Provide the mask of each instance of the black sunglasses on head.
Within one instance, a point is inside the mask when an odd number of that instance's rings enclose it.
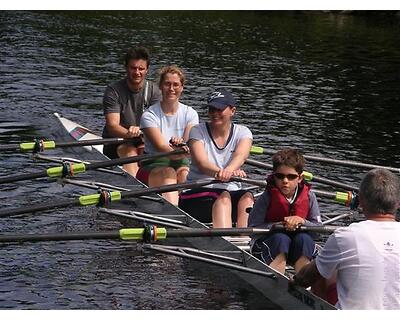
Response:
[[[280,180],[282,180],[286,178],[291,181],[296,180],[294,179],[299,178],[299,175],[297,174],[288,174],[286,175],[282,173],[273,173],[274,177]]]

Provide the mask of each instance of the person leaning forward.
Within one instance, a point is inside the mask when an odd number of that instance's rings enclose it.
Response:
[[[144,135],[144,153],[151,155],[156,153],[165,152],[171,152],[178,149],[181,149],[181,145],[186,143],[188,139],[190,129],[199,122],[199,117],[195,109],[180,102],[180,98],[183,94],[186,78],[182,69],[174,65],[170,65],[162,68],[160,72],[159,87],[162,93],[162,100],[151,106],[144,112],[140,122],[140,127]],[[150,187],[154,187],[185,182],[189,168],[189,163],[188,154],[181,154],[165,157],[145,160],[141,162],[136,178]],[[165,199],[175,205],[178,205],[178,191],[170,191],[162,194]]]
[[[388,170],[379,168],[369,171],[363,179],[360,185],[359,198],[360,204],[367,221],[354,223],[335,231],[328,239],[324,247],[315,260],[302,268],[294,278],[292,284],[307,287],[322,280],[331,281],[335,277],[338,297],[337,308],[342,309],[355,309],[359,310],[376,309],[400,309],[400,224],[396,221],[395,216],[400,203],[400,178]]]
[[[212,222],[214,228],[225,228],[232,227],[232,222],[236,222],[236,227],[246,227],[248,216],[246,209],[254,204],[253,194],[249,190],[244,190],[239,182],[228,182],[233,176],[245,177],[246,173],[241,168],[249,154],[253,139],[252,133],[246,126],[233,123],[233,118],[238,105],[233,95],[224,88],[218,88],[210,94],[207,101],[208,116],[209,120],[193,127],[190,132],[188,144],[190,149],[192,162],[187,180],[191,182],[212,177],[221,181],[201,188],[196,188],[180,193],[179,207],[195,218],[203,222]]]
[[[144,110],[149,106],[158,102],[161,98],[161,93],[157,85],[151,81],[146,80],[146,76],[148,72],[150,63],[150,57],[148,49],[141,47],[136,47],[128,50],[124,58],[124,62],[126,73],[126,77],[107,86],[103,98],[103,110],[106,122],[103,131],[103,138],[117,137],[120,138],[135,138],[132,143],[126,143],[119,145],[104,145],[104,154],[112,159],[140,155],[143,151],[143,142],[139,127],[140,119]],[[126,171],[135,177],[138,169],[137,163],[130,163],[123,166]]]
[[[303,176],[303,170],[305,163],[303,155],[295,149],[287,148],[277,152],[272,156],[273,168],[273,173],[267,177],[268,187],[257,200],[249,216],[249,227],[270,229],[275,224],[284,224],[285,230],[262,236],[258,235],[252,236],[251,247],[251,252],[271,267],[284,274],[287,262],[293,265],[297,272],[312,259],[316,252],[316,245],[312,235],[306,232],[300,232],[296,231],[299,226],[316,226],[322,224],[318,202],[309,184],[305,183]]]

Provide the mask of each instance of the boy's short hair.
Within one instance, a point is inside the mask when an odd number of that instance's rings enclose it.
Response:
[[[279,166],[283,165],[294,168],[295,169],[297,173],[302,174],[305,163],[305,160],[302,154],[298,151],[294,149],[288,148],[279,151],[274,154],[272,158],[273,166],[273,171],[277,170]]]
[[[137,47],[133,48],[129,48],[124,57],[124,63],[125,67],[128,65],[131,60],[145,60],[148,68],[150,64],[150,56],[149,51],[147,48],[143,47]]]

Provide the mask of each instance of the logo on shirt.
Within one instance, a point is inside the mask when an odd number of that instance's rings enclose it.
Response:
[[[389,242],[384,243],[384,250],[391,251],[393,250],[394,244],[388,241]]]

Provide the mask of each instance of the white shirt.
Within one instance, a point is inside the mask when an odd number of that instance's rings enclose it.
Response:
[[[362,222],[352,224],[348,227],[337,230],[330,236],[323,249],[316,259],[316,266],[322,276],[329,279],[337,269],[337,285],[338,299],[337,308],[342,309],[355,309],[359,310],[376,309],[400,309],[400,222],[387,222],[367,220]]]
[[[232,161],[232,156],[241,140],[244,139],[252,139],[253,137],[251,131],[245,126],[232,123],[231,132],[227,142],[223,148],[219,148],[216,144],[208,131],[206,123],[202,123],[193,127],[192,128],[189,135],[189,140],[197,140],[202,142],[209,161],[215,164],[220,168],[224,168]],[[196,181],[200,179],[208,178],[210,177],[201,172],[194,162],[192,161],[187,181]],[[228,183],[218,183],[205,186],[205,188],[216,188],[225,189],[231,191],[238,190],[241,188],[241,184],[237,182],[230,182]]]
[[[158,102],[147,109],[143,114],[140,121],[140,129],[149,128],[159,128],[166,143],[169,144],[170,137],[182,137],[185,129],[190,124],[194,125],[199,123],[199,118],[197,112],[192,107],[179,103],[177,112],[173,115],[165,115],[159,102]],[[153,154],[158,152],[147,138],[144,135],[145,152],[149,154]]]

